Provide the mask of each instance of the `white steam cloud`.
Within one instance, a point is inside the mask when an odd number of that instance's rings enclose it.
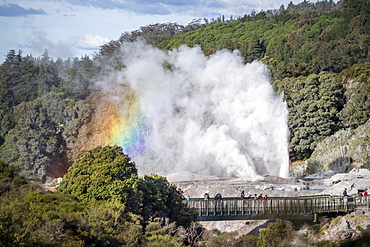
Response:
[[[118,91],[117,82],[134,89],[140,96],[141,111],[145,119],[146,131],[146,151],[133,157],[140,174],[157,173],[163,175],[174,174],[192,174],[222,177],[237,177],[249,180],[256,180],[267,174],[284,177],[288,176],[288,134],[287,120],[288,110],[282,96],[276,96],[270,83],[266,66],[259,61],[244,65],[238,52],[220,51],[208,57],[204,56],[199,47],[191,48],[183,46],[174,51],[166,52],[139,42],[122,45],[121,61],[127,67],[114,75],[114,92]]]
[[[110,41],[108,38],[97,35],[88,34],[84,34],[80,36],[71,40],[72,44],[77,47],[83,49],[99,49],[100,46]]]

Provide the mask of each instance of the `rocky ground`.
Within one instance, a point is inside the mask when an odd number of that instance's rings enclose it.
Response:
[[[207,230],[217,229],[221,231],[222,232],[232,232],[234,231],[238,233],[238,236],[247,235],[247,234],[258,235],[258,232],[260,228],[265,228],[271,222],[273,221],[269,220],[237,220],[233,221],[204,221],[199,223]]]

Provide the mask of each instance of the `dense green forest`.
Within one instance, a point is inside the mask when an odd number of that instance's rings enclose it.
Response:
[[[211,55],[222,49],[238,51],[246,64],[257,59],[269,65],[273,86],[277,93],[283,93],[289,109],[290,148],[291,162],[314,159],[302,174],[306,175],[333,167],[334,160],[346,160],[369,168],[370,160],[370,46],[370,2],[365,0],[343,0],[336,3],[324,0],[314,4],[306,1],[297,5],[291,4],[278,10],[269,10],[228,19],[222,16],[209,20],[197,20],[184,27],[175,23],[149,25],[136,31],[123,33],[119,39],[105,44],[93,58],[87,56],[64,60],[50,58],[46,50],[41,58],[23,55],[21,51],[10,50],[0,68],[0,245],[5,246],[175,246],[192,245],[199,238],[209,242],[209,246],[287,246],[294,236],[291,223],[279,220],[267,228],[259,237],[247,236],[237,238],[231,233],[226,234],[206,232],[194,222],[195,213],[184,205],[182,193],[163,177],[153,174],[138,178],[136,165],[116,146],[98,147],[88,150],[76,142],[83,128],[88,133],[87,125],[96,113],[96,105],[101,96],[95,84],[98,77],[108,73],[107,64],[113,70],[123,69],[118,59],[120,47],[141,37],[149,44],[164,50],[176,49],[182,45],[200,46],[205,55]],[[64,179],[57,192],[46,191],[37,183],[64,175]],[[348,152],[333,156],[322,154],[331,150],[332,146],[343,145]],[[345,139],[352,142],[335,143],[341,133],[346,133]],[[323,165],[317,156],[326,157],[329,166]],[[335,246],[327,241],[319,246]]]

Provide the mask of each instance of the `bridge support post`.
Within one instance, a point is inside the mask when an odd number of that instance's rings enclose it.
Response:
[[[314,213],[314,218],[313,222],[316,223],[318,222],[318,213]]]

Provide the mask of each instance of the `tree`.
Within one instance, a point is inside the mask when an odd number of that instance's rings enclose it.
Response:
[[[105,147],[98,147],[92,150],[81,152],[78,159],[74,163],[68,170],[62,181],[58,190],[62,192],[71,194],[82,201],[105,201],[122,203],[127,207],[131,207],[138,202],[135,201],[134,188],[136,184],[137,176],[137,169],[135,165],[128,156],[124,154],[121,147],[115,146],[107,146]]]
[[[153,219],[157,217],[162,218],[168,217],[171,221],[176,221],[178,225],[181,225],[185,227],[188,227],[192,221],[196,219],[197,214],[194,210],[187,208],[185,203],[183,202],[185,198],[180,190],[175,187],[174,185],[170,185],[166,178],[155,174],[150,175],[146,175],[138,180],[138,189],[140,197],[141,205],[141,213],[146,221]]]
[[[78,100],[84,99],[90,94],[96,90],[94,85],[95,81],[94,78],[100,70],[100,67],[95,63],[87,56],[80,59],[76,58],[73,61],[71,65],[60,71],[60,75],[59,75],[62,79],[58,85],[58,90],[64,92],[68,97],[77,101]]]
[[[264,48],[257,36],[255,32],[252,36],[250,41],[247,46],[245,54],[243,54],[245,57],[245,61],[247,62],[251,62],[260,58],[263,57]]]
[[[0,67],[0,109],[5,109],[7,110],[11,107],[17,105],[22,102],[26,101],[30,101],[35,99],[37,95],[37,75],[39,71],[37,66],[34,65],[34,61],[32,57],[28,56],[24,59],[21,55],[21,50],[17,55],[14,50],[10,50],[8,54],[4,63]]]
[[[197,242],[198,240],[202,235],[205,230],[200,224],[196,222],[192,222],[188,228],[181,227],[181,225],[178,229],[177,234],[179,236],[191,246],[197,246]]]
[[[363,64],[359,64],[354,66],[350,69],[343,70],[338,76],[345,89],[344,95],[346,100],[346,103],[343,109],[339,114],[339,116],[342,121],[344,127],[349,128],[356,128],[366,123],[370,117],[370,73],[370,63],[365,63]]]
[[[237,242],[237,237],[238,233],[234,231],[235,232],[225,232],[220,235],[216,237],[211,240],[208,246],[212,247],[225,246],[235,246],[235,245]]]
[[[292,222],[279,219],[277,219],[275,223],[269,224],[267,228],[263,229],[260,230],[260,235],[258,241],[257,246],[264,247],[279,247],[292,246],[291,243],[293,232],[293,226]]]
[[[340,129],[341,124],[338,117],[338,113],[343,107],[343,96],[341,88],[336,79],[336,75],[322,72],[318,75],[311,75],[307,77],[303,77],[287,79],[277,84],[279,91],[284,91],[289,109],[289,126],[291,133],[291,139],[290,144],[296,156],[301,159],[309,158],[318,143],[326,137],[330,136]]]
[[[14,107],[11,112],[4,116],[2,128],[5,128],[4,142],[0,149],[0,157],[7,162],[16,165],[21,169],[20,174],[28,179],[37,180],[44,180],[48,177],[57,177],[66,172],[68,165],[72,163],[67,159],[66,146],[66,142],[72,131],[81,126],[84,122],[84,116],[90,112],[85,109],[78,109],[82,106],[75,106],[74,101],[66,98],[64,94],[60,93],[50,92],[42,97],[29,102],[24,102]],[[79,124],[74,123],[77,117]],[[14,127],[10,130],[6,125]],[[5,119],[7,118],[11,119],[11,123]]]
[[[18,175],[18,169],[16,166],[10,165],[6,163],[2,160],[0,160],[0,196],[4,193],[10,190],[25,184],[27,183],[27,180]]]

